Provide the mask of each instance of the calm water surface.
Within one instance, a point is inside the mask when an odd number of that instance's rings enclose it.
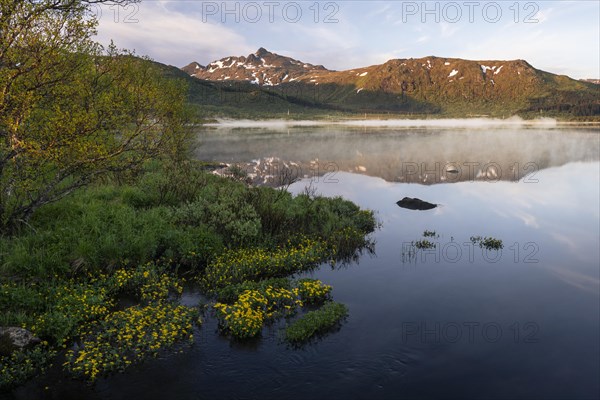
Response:
[[[301,349],[288,348],[281,340],[283,322],[264,329],[262,339],[244,345],[233,344],[218,335],[215,319],[209,317],[198,332],[196,344],[180,353],[153,360],[90,386],[53,374],[37,380],[13,393],[15,398],[98,399],[313,399],[483,398],[496,399],[592,399],[600,396],[600,278],[599,265],[600,215],[600,134],[593,130],[539,129],[517,130],[422,130],[306,128],[261,130],[257,129],[213,130],[200,133],[199,158],[230,162],[248,162],[274,156],[303,166],[332,164],[336,167],[313,176],[312,185],[321,195],[342,196],[375,211],[383,227],[374,233],[375,254],[364,253],[357,262],[333,269],[326,264],[310,275],[334,287],[333,298],[349,307],[350,315],[340,329]],[[430,212],[401,209],[394,203],[408,195],[441,205]],[[421,239],[424,230],[436,230],[436,249],[409,255],[410,242]],[[503,240],[503,250],[486,252],[469,243],[472,235],[491,236]],[[312,181],[308,178],[289,186],[293,193],[301,192]],[[196,304],[200,298],[192,289],[183,297],[183,303]],[[458,173],[447,174],[447,164],[463,166]],[[442,172],[431,171],[438,162]]]

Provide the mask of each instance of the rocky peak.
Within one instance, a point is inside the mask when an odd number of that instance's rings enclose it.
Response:
[[[260,58],[267,54],[272,54],[269,51],[262,47],[261,47],[256,51],[255,55]]]
[[[302,76],[312,72],[327,71],[321,64],[317,66],[273,53],[261,47],[255,53],[251,54],[246,57],[242,56],[237,57],[233,56],[228,57],[209,63],[206,67],[202,68],[191,67],[193,63],[183,69],[187,73],[197,78],[216,81],[246,81],[254,84],[272,86],[297,80]]]
[[[191,75],[192,75],[205,68],[205,67],[195,61],[181,68],[183,71]]]

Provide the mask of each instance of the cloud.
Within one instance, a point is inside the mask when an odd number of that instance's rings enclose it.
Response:
[[[522,220],[525,225],[534,228],[539,228],[539,224],[537,221],[537,217],[529,213],[522,211],[517,211],[519,212],[515,212],[515,215]]]
[[[277,32],[280,37],[289,37],[290,40],[280,41],[280,45],[268,50],[272,51],[313,64],[321,64],[328,68],[337,70],[364,66],[368,63],[373,50],[365,52],[360,50],[364,39],[359,31],[350,24],[340,22],[335,24],[317,25],[288,24],[271,27],[271,32]],[[286,47],[286,52],[279,52],[277,47]]]
[[[391,58],[436,55],[480,60],[485,59],[526,59],[536,67],[550,72],[566,74],[575,78],[596,78],[600,69],[598,46],[597,2],[578,2],[574,4],[545,3],[535,16],[540,23],[522,23],[530,9],[521,9],[518,24],[513,20],[514,14],[505,8],[504,19],[498,24],[483,22],[480,17],[473,23],[463,20],[459,23],[423,23],[416,16],[407,22],[402,21],[398,4],[380,2],[342,2],[334,17],[340,22],[333,24],[314,23],[312,4],[302,2],[303,18],[297,23],[289,23],[281,19],[281,6],[273,23],[264,18],[259,23],[235,22],[230,15],[224,25],[216,15],[207,22],[202,22],[202,2],[157,0],[142,2],[121,10],[115,23],[113,9],[104,6],[97,39],[106,44],[113,37],[118,46],[137,50],[139,54],[147,55],[159,61],[180,66],[195,60],[203,64],[231,55],[248,55],[261,46],[301,60],[339,70],[359,67],[384,62]],[[124,19],[133,12],[139,23],[125,23]],[[330,11],[321,8],[320,19]],[[231,2],[227,2],[227,8],[232,9]]]
[[[141,55],[146,55],[156,60],[181,66],[193,61],[204,63],[232,54],[248,54],[256,50],[253,46],[247,44],[244,37],[233,30],[224,26],[208,22],[202,22],[201,18],[191,16],[168,7],[168,2],[162,1],[150,1],[136,4],[134,8],[113,8],[103,7],[99,23],[97,40],[103,44],[108,44],[112,38],[118,47],[134,50]]]
[[[600,293],[600,281],[597,277],[591,276],[585,273],[571,270],[567,267],[561,266],[553,266],[545,267],[555,274],[560,279],[564,282],[587,292],[595,294]]]
[[[530,19],[537,20],[537,23],[543,23],[547,21],[554,10],[553,8],[547,8],[549,9],[539,11]]]
[[[370,18],[382,16],[387,17],[391,8],[391,4],[385,4],[381,6],[366,14],[366,18]]]
[[[504,60],[517,59],[524,59],[530,62],[534,67],[554,73],[565,73],[575,78],[595,77],[600,69],[598,47],[598,40],[586,29],[573,28],[567,35],[557,29],[535,25],[533,29],[524,25],[511,25],[472,40],[464,45],[454,53],[460,58],[475,59],[500,59]]]
[[[452,37],[455,33],[459,31],[460,27],[458,25],[444,22],[442,22],[438,25],[440,25],[440,33],[442,38],[447,38]]]

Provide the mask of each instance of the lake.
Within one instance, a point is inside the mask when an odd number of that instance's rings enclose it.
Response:
[[[14,392],[17,398],[35,398],[50,384],[48,398],[133,399],[270,399],[358,399],[443,398],[530,399],[599,398],[600,355],[600,134],[597,129],[558,128],[551,126],[493,126],[412,127],[276,125],[266,127],[250,126],[215,127],[199,132],[198,159],[242,164],[257,179],[275,178],[284,165],[300,180],[284,182],[294,194],[307,190],[329,196],[342,196],[374,211],[382,227],[372,234],[375,251],[362,253],[355,262],[333,268],[327,264],[308,275],[333,286],[333,299],[349,306],[349,316],[339,329],[299,349],[289,347],[280,339],[284,320],[264,329],[261,339],[240,345],[218,335],[216,320],[208,315],[191,348],[133,367],[124,373],[99,380],[93,387],[55,375],[37,380]],[[400,208],[395,202],[405,197],[416,197],[439,205],[433,210],[419,211]],[[487,250],[470,241],[472,235],[502,239],[503,249]],[[423,239],[425,230],[436,232],[429,238],[436,248],[416,249],[414,243]],[[195,305],[201,297],[191,288],[181,301]]]

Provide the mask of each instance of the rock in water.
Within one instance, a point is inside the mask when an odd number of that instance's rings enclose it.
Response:
[[[400,207],[412,210],[429,210],[437,207],[437,205],[422,200],[417,198],[412,198],[406,197],[396,203]]]
[[[0,355],[10,355],[14,350],[18,350],[32,346],[40,342],[39,338],[35,337],[32,333],[25,329],[18,327],[0,327]]]

